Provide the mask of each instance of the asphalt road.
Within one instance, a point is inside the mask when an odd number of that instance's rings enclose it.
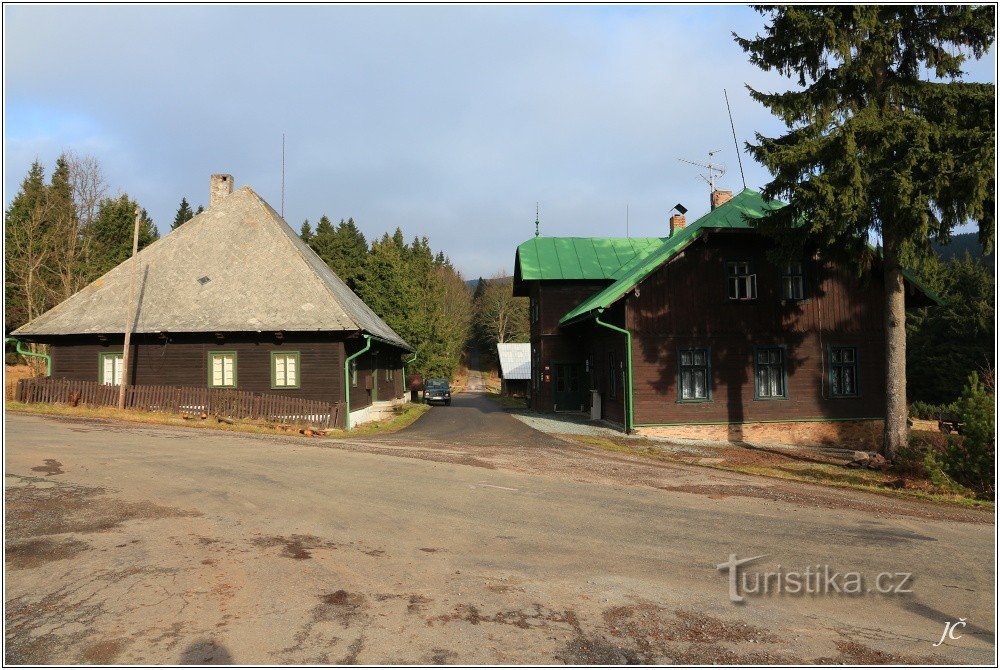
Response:
[[[409,427],[392,436],[392,441],[405,442],[405,441],[453,443],[488,447],[500,444],[515,443],[530,447],[540,448],[560,446],[562,442],[546,434],[533,429],[506,413],[503,408],[479,393],[460,393],[453,397],[451,406],[434,405],[426,415]]]
[[[11,663],[451,663],[798,662],[993,662],[994,525],[824,508],[785,498],[713,494],[735,484],[733,477],[704,468],[657,470],[660,483],[676,478],[698,494],[648,485],[650,475],[631,486],[590,473],[587,452],[575,452],[532,433],[530,472],[492,460],[469,465],[438,459],[446,439],[462,440],[460,424],[477,426],[509,439],[517,422],[472,399],[432,411],[395,440],[337,443],[8,415],[6,426],[6,662]],[[913,573],[912,594],[749,595],[741,606],[729,602],[726,575],[715,567],[730,556],[768,555],[753,565],[758,570],[800,570],[823,563],[873,579],[879,572]],[[946,621],[966,620],[960,637],[935,648]],[[606,461],[599,469],[625,468],[625,461]],[[395,449],[397,453],[366,453],[371,448]],[[462,455],[489,449],[465,446]]]

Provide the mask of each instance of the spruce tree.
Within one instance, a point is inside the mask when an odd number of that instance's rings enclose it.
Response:
[[[31,166],[20,187],[5,213],[4,227],[5,243],[5,328],[12,330],[38,315],[48,308],[50,300],[43,275],[51,257],[51,229],[44,167],[37,159]]]
[[[300,230],[300,237],[307,245],[311,243],[313,237],[313,233],[312,228],[307,218],[303,223]]]
[[[345,220],[341,219],[336,228],[330,251],[331,257],[329,261],[331,267],[352,289],[356,289],[358,280],[361,275],[368,252],[368,243],[352,218]]]
[[[203,205],[199,205],[196,210],[194,214],[196,216],[204,212],[204,207]]]
[[[89,280],[96,279],[124,261],[131,256],[136,204],[130,197],[124,194],[116,198],[108,198],[101,201],[95,219],[84,232],[90,249],[87,270]],[[139,246],[140,251],[160,237],[146,210],[142,209],[140,215]]]
[[[186,199],[183,196],[173,222],[171,225],[171,230],[175,230],[183,224],[193,218],[195,215]]]
[[[891,459],[907,442],[906,345],[903,261],[926,254],[930,240],[946,241],[955,226],[971,220],[977,222],[984,247],[992,248],[994,229],[995,85],[961,82],[962,64],[969,55],[980,58],[994,42],[995,9],[990,6],[758,6],[769,21],[762,36],[735,39],[758,67],[795,79],[798,89],[769,94],[749,88],[752,97],[781,119],[790,131],[774,139],[758,134],[748,149],[774,175],[762,195],[790,203],[764,216],[758,227],[779,239],[785,256],[810,241],[829,258],[872,259],[865,246],[872,234],[880,238],[885,301],[886,416],[882,452]]]

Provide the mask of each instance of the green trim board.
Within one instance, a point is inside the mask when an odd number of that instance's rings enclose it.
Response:
[[[746,189],[729,201],[709,212],[670,238],[645,238],[662,240],[659,247],[652,251],[634,259],[614,274],[615,282],[583,302],[560,319],[560,325],[565,325],[593,316],[599,309],[607,308],[620,299],[656,270],[673,258],[709,230],[752,230],[751,220],[761,218],[774,209],[784,207],[785,203],[765,200],[758,191]],[[919,282],[911,272],[903,269],[904,277],[937,304],[943,304],[941,298]],[[875,248],[869,245],[873,252],[881,255]]]
[[[795,423],[836,422],[863,421],[882,421],[885,417],[878,416],[870,417],[821,417],[786,419],[769,419],[734,421],[714,421],[702,422],[690,421],[670,423],[636,423],[633,427],[672,427],[702,425],[737,425],[760,424]]]
[[[207,378],[208,388],[237,388],[238,384],[237,377],[238,369],[237,352],[234,350],[215,350],[207,352]],[[232,384],[226,385],[227,384],[217,385],[213,383],[213,356],[227,356],[232,355]]]
[[[271,381],[271,389],[279,390],[284,389],[298,389],[301,385],[301,371],[300,352],[296,351],[272,351],[270,355]],[[277,360],[280,356],[286,358],[284,371],[286,384],[278,384],[277,371]],[[287,359],[291,358],[295,360],[294,384],[287,384],[288,374]]]

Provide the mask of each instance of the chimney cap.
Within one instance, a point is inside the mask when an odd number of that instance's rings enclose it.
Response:
[[[676,210],[679,214],[684,215],[689,210],[680,203],[677,203],[673,208],[673,210]]]

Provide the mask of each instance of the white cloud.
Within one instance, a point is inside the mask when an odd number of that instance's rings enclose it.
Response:
[[[165,231],[182,196],[195,203],[206,203],[208,174],[226,170],[279,206],[281,132],[288,132],[286,217],[295,227],[305,218],[354,216],[369,238],[400,226],[408,238],[425,234],[471,277],[512,266],[514,247],[533,233],[534,202],[541,201],[544,233],[571,235],[623,234],[628,203],[633,235],[664,234],[668,209],[680,200],[696,214],[707,208],[707,186],[677,157],[699,159],[718,147],[730,169],[725,186],[741,186],[721,89],[728,88],[741,141],[757,130],[778,133],[778,123],[748,97],[742,84],[782,89],[788,84],[749,65],[729,32],[754,33],[761,20],[743,7],[359,7],[23,6],[6,8],[6,201],[10,199],[35,154],[50,165],[62,147],[93,154],[104,164],[112,183],[139,199]],[[767,173],[744,157],[749,185],[763,185]]]

